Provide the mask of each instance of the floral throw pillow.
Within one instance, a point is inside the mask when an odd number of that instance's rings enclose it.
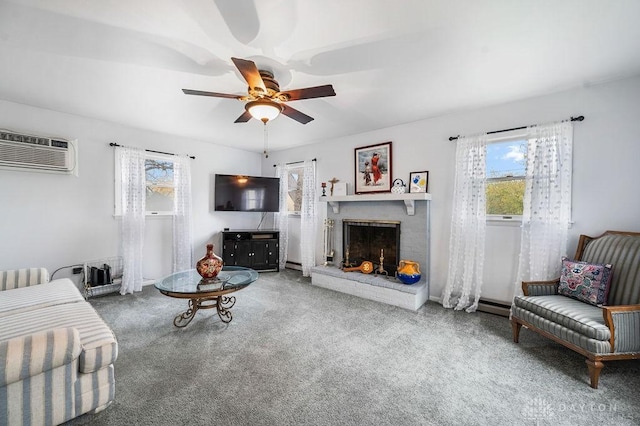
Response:
[[[558,289],[558,293],[597,306],[606,304],[612,275],[612,265],[608,264],[594,264],[586,262],[570,260],[563,256],[562,261],[562,270]]]

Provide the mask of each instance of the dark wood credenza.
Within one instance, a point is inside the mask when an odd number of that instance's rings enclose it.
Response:
[[[275,230],[225,230],[222,234],[223,240],[222,257],[225,265],[247,267],[259,271],[279,271],[279,231]]]

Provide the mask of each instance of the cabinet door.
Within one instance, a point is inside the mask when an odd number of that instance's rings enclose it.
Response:
[[[223,243],[222,259],[223,258],[224,265],[232,266],[236,266],[235,241],[231,240],[225,240]]]
[[[241,241],[235,241],[235,265],[245,267],[252,267],[253,260],[252,245],[251,241]]]
[[[266,269],[268,265],[269,248],[269,244],[266,240],[264,241],[254,241],[252,245],[253,249],[252,264],[252,268],[257,269]]]
[[[267,262],[269,266],[269,269],[274,269],[279,270],[279,244],[278,240],[269,240],[268,245]]]
[[[279,257],[278,246],[278,240],[262,240],[253,242],[253,249],[252,268],[259,270],[278,270],[278,261]]]

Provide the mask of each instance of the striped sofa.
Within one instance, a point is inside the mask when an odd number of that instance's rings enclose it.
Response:
[[[101,411],[113,401],[115,385],[113,365],[118,355],[117,341],[112,331],[88,302],[86,302],[73,282],[67,278],[49,281],[49,273],[43,268],[0,271],[0,425],[54,425],[63,423],[84,413]]]
[[[540,282],[522,282],[523,296],[515,296],[511,311],[511,319],[514,342],[518,343],[520,330],[523,325],[527,328],[553,340],[585,356],[592,388],[597,388],[600,373],[603,367],[603,361],[630,359],[640,359],[640,233],[608,231],[596,238],[581,235],[575,259],[597,264],[612,264],[613,274],[606,306],[595,306],[557,293],[559,280]]]

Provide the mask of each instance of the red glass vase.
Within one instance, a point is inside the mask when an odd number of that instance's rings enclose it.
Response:
[[[213,252],[213,244],[207,244],[207,250],[206,255],[197,262],[196,267],[197,272],[205,279],[211,279],[215,278],[223,267],[223,260]]]

